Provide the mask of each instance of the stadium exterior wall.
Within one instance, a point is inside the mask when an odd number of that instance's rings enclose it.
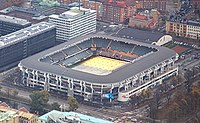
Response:
[[[105,102],[109,102],[113,100],[123,101],[127,101],[133,96],[139,94],[144,89],[149,87],[153,87],[158,84],[161,84],[163,80],[171,76],[178,74],[178,68],[175,63],[177,59],[176,54],[172,55],[161,62],[155,64],[144,70],[132,75],[121,81],[106,82],[99,80],[101,82],[93,82],[91,77],[81,78],[83,79],[74,77],[79,75],[77,74],[72,77],[67,74],[56,72],[56,67],[53,72],[48,69],[41,69],[35,64],[34,67],[27,63],[33,62],[32,60],[41,58],[41,56],[60,48],[64,46],[64,43],[56,48],[56,47],[42,53],[33,56],[33,57],[24,60],[20,62],[19,67],[22,72],[23,76],[23,84],[26,86],[58,93],[62,93],[69,96],[76,96],[80,97],[84,100],[88,101],[104,103]],[[47,63],[41,63],[44,65]],[[99,77],[95,77],[95,79]],[[111,95],[111,97],[108,96]],[[114,99],[111,98],[114,97]],[[165,55],[167,54],[162,54]]]
[[[113,100],[104,96],[106,94],[112,94],[114,98],[114,100],[123,101],[128,101],[133,96],[139,94],[142,90],[147,88],[149,87],[153,87],[158,84],[161,84],[163,80],[171,76],[179,74],[178,73],[178,68],[175,63],[176,59],[176,56],[175,56],[160,63],[158,63],[139,73],[130,77],[123,81],[114,83],[94,83],[90,81],[77,80],[77,79],[67,77],[67,76],[53,74],[46,71],[42,71],[38,69],[33,69],[20,63],[19,65],[18,65],[23,74],[23,83],[27,86],[39,89],[46,90],[53,92],[57,92],[66,94],[69,96],[78,96],[83,98],[84,100],[89,101],[96,101],[101,103],[104,102],[111,101]]]

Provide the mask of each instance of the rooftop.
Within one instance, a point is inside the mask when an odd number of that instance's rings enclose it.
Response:
[[[0,122],[2,117],[1,116],[4,116],[4,114],[9,115],[17,115],[24,118],[29,119],[30,119],[36,116],[37,115],[31,114],[33,113],[26,112],[19,110],[8,107],[2,106],[0,106],[0,112],[1,112],[0,117]]]
[[[79,11],[79,7],[72,7],[71,9],[59,15],[55,15],[55,14],[49,16],[49,17],[54,18],[62,18],[70,20],[73,20],[75,16],[82,14],[84,14],[86,12],[91,12],[92,13],[97,11],[93,10],[87,9],[81,7]]]
[[[0,15],[0,21],[2,21],[16,24],[20,25],[24,25],[31,24],[31,22],[27,21],[27,20],[14,17],[4,15]]]
[[[52,24],[45,22],[40,22],[42,23],[35,24],[26,28],[20,30],[4,36],[0,37],[0,49],[3,46],[5,46],[9,44],[15,43],[19,41],[23,40],[29,37],[31,37],[44,31],[52,28],[54,28],[56,27]]]
[[[106,120],[101,119],[86,115],[74,112],[62,112],[54,110],[52,110],[52,111],[45,114],[40,117],[39,116],[39,120],[41,120],[47,122],[48,117],[50,116],[52,118],[59,119],[65,117],[69,119],[76,119],[76,120],[80,119],[82,123],[114,123]]]
[[[164,36],[165,35],[159,32],[155,32],[151,31],[142,30],[131,28],[124,28],[118,32],[117,35],[118,36],[123,37],[127,37],[127,36],[132,39],[142,42],[146,43],[151,44],[154,42],[157,42],[160,38]]]

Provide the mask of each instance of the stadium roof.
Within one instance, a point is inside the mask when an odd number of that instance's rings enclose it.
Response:
[[[176,54],[173,50],[163,47],[159,47],[157,46],[139,42],[127,39],[117,37],[113,37],[105,35],[88,35],[80,37],[79,37],[72,40],[64,43],[32,56],[25,59],[20,62],[21,65],[28,68],[54,74],[59,76],[63,76],[75,79],[93,83],[100,84],[108,84],[121,82],[141,72],[150,68],[155,65],[175,56],[176,56]],[[59,66],[55,65],[51,65],[48,63],[42,62],[38,60],[42,58],[42,57],[47,56],[47,55],[59,50],[76,42],[82,41],[93,37],[102,37],[114,40],[122,41],[126,42],[140,45],[155,48],[159,51],[150,54],[144,57],[141,57],[133,63],[129,63],[115,70],[111,73],[107,75],[101,76],[96,75],[83,72],[75,70],[70,68],[66,68]]]
[[[40,22],[42,23],[35,24],[26,28],[20,30],[7,35],[3,36],[0,37],[0,49],[3,46],[7,46],[9,44],[15,43],[19,41],[21,41],[27,38],[29,38],[38,34],[46,30],[49,30],[50,28],[54,28],[56,27],[52,24],[45,22]]]
[[[13,17],[4,15],[0,15],[0,21],[2,21],[16,24],[21,25],[27,25],[32,23],[24,19]]]
[[[160,38],[164,36],[164,34],[157,32],[147,31],[131,28],[124,28],[121,30],[116,34],[113,36],[117,36],[116,35],[120,37],[128,37],[134,40],[136,40],[142,42],[148,43],[150,44],[154,42],[157,42]]]

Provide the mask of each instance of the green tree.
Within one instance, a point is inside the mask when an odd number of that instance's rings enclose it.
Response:
[[[36,111],[40,113],[43,111],[43,107],[46,105],[49,100],[49,95],[48,91],[43,90],[41,91],[35,91],[31,94],[29,96],[31,99],[31,103],[30,104],[31,108],[30,108],[32,112],[35,112]]]
[[[72,111],[76,110],[79,106],[79,104],[77,100],[75,100],[77,99],[72,96],[69,96],[67,100],[67,102],[69,105],[69,110]]]
[[[1,85],[0,87],[0,91],[1,91],[3,87]]]
[[[51,104],[51,110],[60,110],[59,106],[61,106],[56,102],[55,102]]]
[[[18,94],[18,91],[15,89],[13,91],[12,89],[12,94],[15,98]]]

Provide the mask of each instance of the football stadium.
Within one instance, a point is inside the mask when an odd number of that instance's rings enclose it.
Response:
[[[127,39],[102,35],[88,35],[86,36],[82,36],[54,47],[22,60],[18,65],[23,74],[23,84],[30,87],[34,88],[47,90],[52,92],[56,92],[80,98],[87,101],[104,103],[102,102],[119,101],[124,102],[130,100],[134,96],[140,94],[143,89],[150,88],[162,83],[165,79],[178,74],[178,68],[175,63],[177,59],[176,54],[173,50],[164,47],[160,47]]]

